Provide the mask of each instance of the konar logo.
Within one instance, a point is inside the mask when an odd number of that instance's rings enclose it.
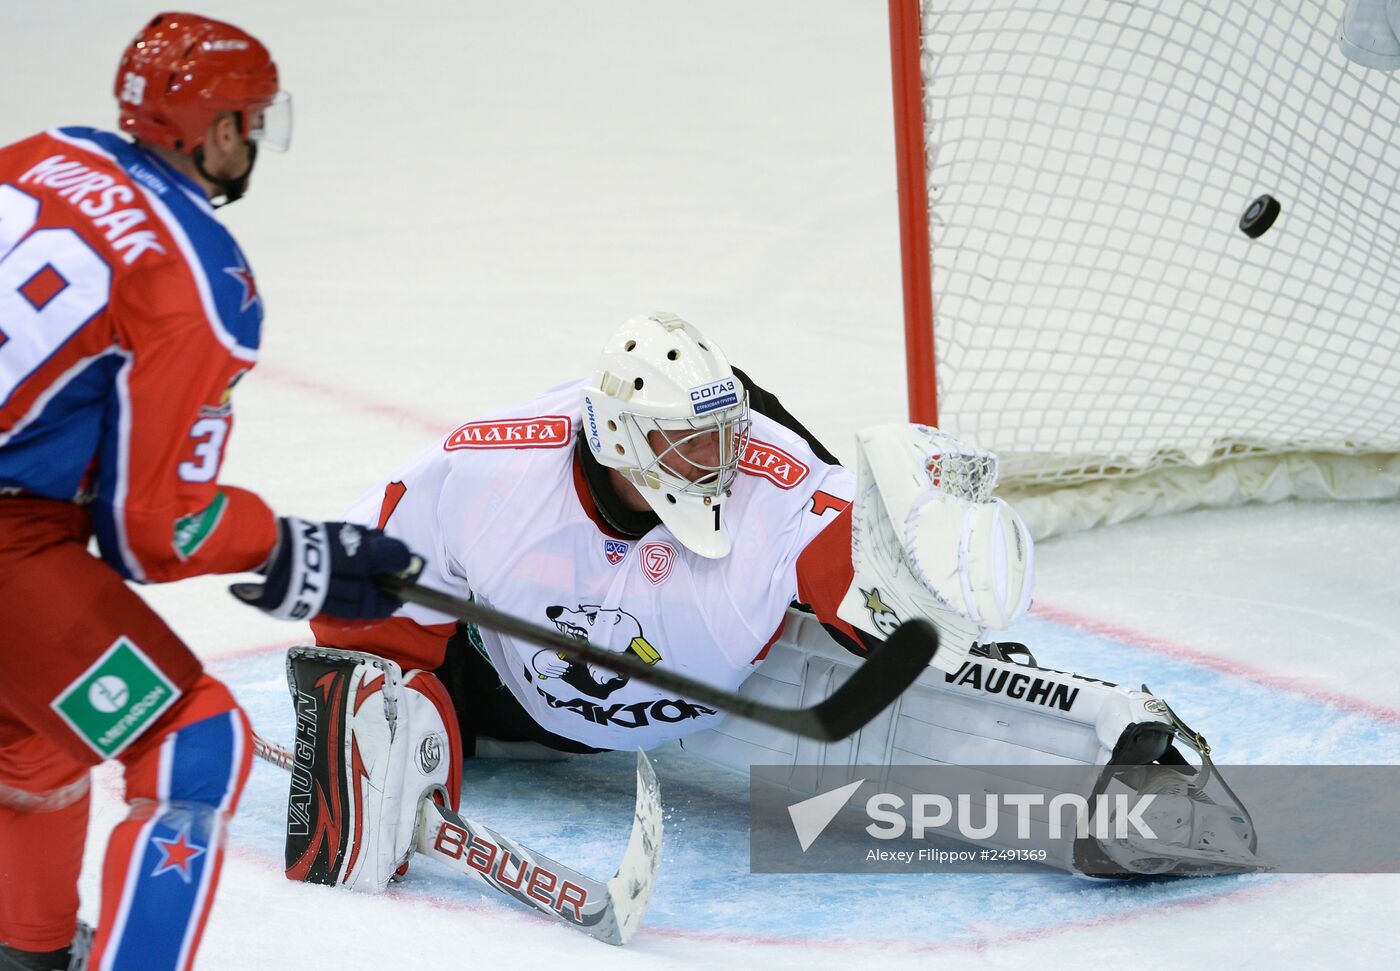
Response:
[[[860,779],[849,784],[789,806],[788,811],[804,854],[843,808],[855,792],[866,780]]]

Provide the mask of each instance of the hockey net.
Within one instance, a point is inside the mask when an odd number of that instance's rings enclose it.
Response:
[[[1002,488],[1040,536],[1194,505],[1301,497],[1376,498],[1400,495],[1400,79],[1346,60],[1335,43],[1344,0],[890,0],[902,166],[907,306],[911,309],[911,418],[931,421],[929,371],[936,377],[937,425],[972,446],[996,451],[1001,458]],[[1266,192],[1282,202],[1282,215],[1259,239],[1249,239],[1237,225],[1249,203]],[[930,293],[936,366],[918,346],[918,305]]]

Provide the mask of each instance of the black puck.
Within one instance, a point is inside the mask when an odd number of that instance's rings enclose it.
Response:
[[[1281,212],[1281,203],[1270,194],[1264,194],[1253,201],[1240,218],[1239,229],[1250,238],[1258,238],[1271,227]]]

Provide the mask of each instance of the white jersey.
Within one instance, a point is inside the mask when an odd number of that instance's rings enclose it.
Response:
[[[550,390],[532,401],[462,425],[427,449],[351,507],[348,520],[385,529],[429,560],[420,583],[475,601],[730,691],[747,678],[779,632],[788,605],[799,596],[799,558],[805,575],[803,599],[831,621],[850,574],[849,504],[855,487],[854,474],[820,459],[801,435],[761,414],[753,413],[751,438],[725,511],[734,549],[718,561],[693,554],[661,524],[640,538],[624,538],[611,531],[593,506],[574,447],[581,420],[581,381]],[[471,638],[530,716],[545,730],[600,750],[648,747],[712,726],[720,716],[714,709],[606,670],[565,660],[555,651],[482,628]],[[316,629],[322,642],[371,650],[422,665],[423,634],[444,644],[453,618],[408,604],[394,620],[348,642]],[[821,544],[815,538],[834,525]]]

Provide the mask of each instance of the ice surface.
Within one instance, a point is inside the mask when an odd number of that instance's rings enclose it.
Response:
[[[198,5],[258,33],[273,49],[295,101],[297,131],[290,155],[264,154],[249,198],[224,213],[254,263],[269,316],[262,363],[237,393],[238,425],[222,477],[254,487],[284,512],[332,517],[395,464],[471,415],[581,374],[611,327],[636,311],[671,309],[703,326],[838,453],[849,457],[854,429],[903,416],[899,280],[884,4],[876,0],[414,2],[219,0]],[[202,970],[542,966],[629,968],[1010,967],[1127,963],[1173,967],[1385,965],[1400,955],[1400,877],[1264,877],[1116,884],[1057,875],[784,878],[748,874],[745,784],[668,748],[655,752],[668,821],[665,860],[651,914],[630,946],[613,950],[478,892],[424,860],[394,892],[374,898],[288,884],[281,876],[280,824],[286,777],[260,763],[251,778],[199,962]],[[1040,548],[1038,610],[1015,631],[1045,661],[1105,678],[1149,682],[1232,762],[1400,762],[1400,585],[1395,569],[1400,510],[1394,503],[1207,511],[1052,540]],[[111,77],[121,47],[155,7],[126,0],[51,0],[0,7],[8,84],[0,86],[0,143],[55,124],[112,122]],[[609,876],[625,845],[632,795],[628,755],[550,764],[468,764],[465,806],[483,820],[576,866]],[[234,603],[216,577],[147,590],[148,598],[245,701],[260,732],[285,739],[291,731],[279,652],[301,634]],[[122,814],[118,774],[103,770],[92,825],[94,847]],[[95,913],[98,854],[91,849],[83,880],[84,914]]]

